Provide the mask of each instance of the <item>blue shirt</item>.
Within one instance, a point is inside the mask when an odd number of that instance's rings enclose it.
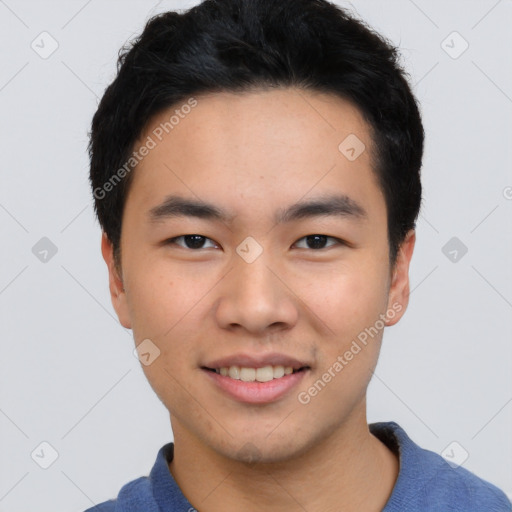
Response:
[[[380,422],[369,425],[370,431],[399,456],[400,464],[399,474],[391,495],[382,512],[512,512],[512,505],[504,493],[492,484],[481,479],[462,467],[454,467],[438,454],[421,448],[412,441],[401,427],[394,422]],[[168,464],[173,458],[174,443],[168,443],[159,450],[155,463],[148,477],[141,477],[123,486],[116,500],[107,501],[84,512],[196,512],[182,493],[169,470]]]

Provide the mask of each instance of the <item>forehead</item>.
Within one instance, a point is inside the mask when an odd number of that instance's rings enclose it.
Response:
[[[153,147],[137,166],[130,189],[134,189],[139,200],[154,204],[163,198],[164,193],[179,193],[200,198],[210,197],[214,193],[220,202],[237,199],[246,205],[248,201],[255,201],[258,208],[262,208],[264,198],[279,203],[288,195],[293,202],[308,194],[324,194],[333,190],[351,196],[379,195],[380,190],[372,170],[372,143],[368,127],[357,108],[347,101],[328,94],[286,88],[236,93],[225,92],[194,96],[159,113],[147,125],[135,148],[151,139]]]

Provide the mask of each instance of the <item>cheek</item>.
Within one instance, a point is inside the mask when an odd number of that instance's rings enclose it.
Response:
[[[134,336],[137,341],[144,338],[160,337],[170,329],[186,313],[187,297],[191,289],[183,284],[183,279],[168,270],[164,273],[155,262],[148,261],[138,258],[127,264],[126,281],[127,301],[131,317]]]
[[[318,365],[313,380],[300,396],[301,403],[309,403],[308,425],[312,428],[316,425],[316,418],[321,417],[326,407],[330,407],[332,425],[337,424],[363,398],[378,359],[384,325],[379,315],[385,313],[387,304],[387,285],[385,267],[367,265],[363,268],[354,269],[325,281],[322,290],[315,290],[316,296],[315,310],[330,329],[328,337],[319,341]],[[331,404],[338,404],[334,409]]]
[[[356,335],[361,329],[374,324],[380,313],[384,313],[387,303],[387,283],[386,270],[376,262],[366,264],[361,264],[344,267],[342,271],[330,274],[316,284],[309,287],[306,293],[310,297],[305,301],[315,305],[314,310],[340,340],[344,340],[348,337]]]
[[[207,288],[207,283],[193,287],[189,277],[169,271],[164,272],[153,261],[153,264],[140,266],[131,274],[134,279],[128,279],[129,305],[131,312],[133,337],[138,344],[149,338],[153,352],[156,356],[148,365],[142,364],[142,368],[153,390],[167,406],[172,405],[171,413],[175,413],[174,408],[186,407],[186,403],[181,403],[184,383],[190,376],[190,370],[196,367],[191,363],[195,361],[194,344],[190,341],[196,339],[199,322],[196,315],[201,314],[199,300]],[[171,402],[169,396],[175,397]]]
[[[218,276],[199,271],[191,265],[189,269],[170,265],[168,261],[159,261],[155,259],[150,262],[134,259],[131,271],[127,273],[127,300],[130,311],[133,335],[137,343],[148,338],[157,345],[160,351],[161,361],[166,361],[166,367],[177,367],[179,372],[184,365],[190,365],[195,359],[194,349],[198,350],[191,341],[197,339],[200,326],[205,324],[204,319],[211,305],[208,294],[218,280]]]

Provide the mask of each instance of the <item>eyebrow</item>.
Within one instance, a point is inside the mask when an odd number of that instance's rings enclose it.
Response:
[[[359,203],[347,196],[342,194],[325,196],[305,201],[301,201],[283,209],[277,211],[274,218],[276,224],[288,223],[302,219],[326,216],[333,216],[358,220],[364,220],[369,217],[366,211]],[[230,224],[235,216],[212,204],[196,199],[188,199],[180,196],[172,195],[166,197],[162,203],[150,209],[148,213],[150,222],[155,223],[177,217],[191,217],[209,220],[219,221]]]

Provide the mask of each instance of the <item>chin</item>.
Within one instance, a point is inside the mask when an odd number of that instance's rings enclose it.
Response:
[[[300,455],[305,449],[295,435],[287,436],[288,442],[285,442],[281,437],[272,439],[260,432],[259,435],[237,434],[233,432],[233,438],[226,440],[226,444],[220,446],[213,444],[212,448],[224,457],[241,463],[250,464],[267,464],[285,462],[293,459]]]

